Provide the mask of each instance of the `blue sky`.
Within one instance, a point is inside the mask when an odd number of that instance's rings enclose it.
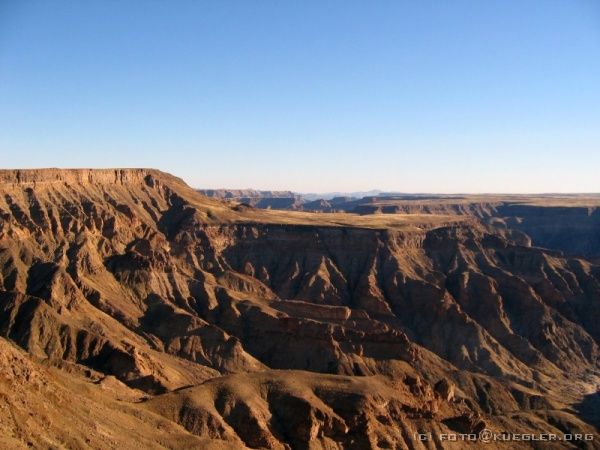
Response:
[[[7,168],[38,167],[155,167],[179,175],[193,186],[327,191],[380,189],[410,192],[600,192],[600,5],[596,0],[492,1],[222,1],[102,1],[0,0],[0,166]]]

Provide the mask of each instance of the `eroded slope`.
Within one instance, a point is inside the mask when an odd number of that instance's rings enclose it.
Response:
[[[476,429],[485,426],[504,431],[543,432],[573,430],[594,431],[575,406],[595,391],[598,380],[600,268],[590,261],[528,246],[521,236],[482,224],[471,217],[441,214],[364,216],[263,211],[204,198],[176,178],[152,169],[97,170],[0,171],[0,332],[38,358],[61,368],[65,363],[86,367],[157,397],[144,405],[199,435],[253,447],[304,448],[313,437],[314,448],[417,447],[413,430],[443,431]]]

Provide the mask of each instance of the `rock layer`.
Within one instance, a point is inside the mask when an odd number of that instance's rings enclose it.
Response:
[[[77,378],[82,387],[95,382],[90,375],[116,381],[125,393],[145,392],[144,412],[161,414],[193,441],[195,435],[219,445],[259,448],[423,448],[415,433],[476,432],[485,427],[512,432],[596,432],[591,421],[577,409],[599,380],[600,267],[591,260],[530,246],[526,239],[486,220],[455,220],[442,215],[363,219],[353,216],[262,211],[203,197],[178,179],[153,169],[0,171],[0,334],[27,350],[31,357]],[[157,434],[147,446],[171,445]],[[70,445],[57,430],[50,432],[63,445]],[[461,448],[455,444],[438,442],[442,448]]]

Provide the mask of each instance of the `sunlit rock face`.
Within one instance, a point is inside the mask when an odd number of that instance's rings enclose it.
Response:
[[[581,243],[598,232],[596,209],[531,206],[513,206],[498,202],[456,210],[450,208],[363,215],[268,211],[237,202],[206,198],[175,177],[152,169],[48,170],[0,171],[0,342],[7,382],[0,381],[2,410],[18,411],[15,394],[27,399],[34,414],[47,398],[52,409],[42,413],[56,426],[46,427],[40,418],[24,431],[20,420],[3,413],[0,423],[8,445],[85,442],[98,448],[103,427],[122,448],[137,448],[122,429],[134,425],[146,447],[203,448],[426,448],[416,433],[477,433],[484,428],[525,433],[596,433],[589,403],[599,379],[600,266],[594,261],[595,246]],[[84,405],[93,400],[97,426],[85,420]],[[65,433],[62,423],[68,417],[81,425]],[[115,413],[124,425],[110,428]],[[461,448],[458,443],[444,442],[442,448]],[[562,237],[571,228],[577,231],[571,240]],[[530,448],[528,443],[511,443],[512,448]],[[510,448],[503,444],[490,444],[488,448]]]

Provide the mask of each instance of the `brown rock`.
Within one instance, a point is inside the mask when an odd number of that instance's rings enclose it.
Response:
[[[131,445],[111,432],[125,433],[111,419],[113,412],[125,426],[138,427],[148,435],[138,440],[145,447],[177,446],[176,438],[203,449],[205,435],[211,444],[271,448],[418,448],[414,430],[437,432],[455,428],[473,432],[489,425],[501,429],[546,432],[558,423],[567,430],[591,430],[572,409],[600,375],[598,365],[600,270],[595,261],[526,245],[498,222],[485,221],[499,210],[500,203],[435,207],[408,205],[411,215],[309,214],[259,210],[202,196],[175,177],[151,169],[68,170],[0,171],[0,333],[29,352],[18,372],[10,372],[0,402],[7,449],[24,439],[43,449],[46,442],[69,448],[86,447],[85,434],[96,448],[104,432],[118,445]],[[56,410],[76,402],[64,415],[78,423],[67,436],[62,428],[24,427],[26,415],[8,386],[22,382],[19,393],[41,411],[40,393]],[[93,433],[78,404],[98,402],[97,427]],[[529,224],[543,225],[538,207],[521,211]],[[44,362],[57,377],[35,375],[34,357]],[[44,382],[61,384],[60,396],[45,395]],[[141,406],[134,403],[141,395],[153,398]],[[94,373],[94,382],[73,378]],[[151,429],[158,424],[174,436]],[[372,204],[386,213],[388,206]],[[114,395],[124,403],[115,407]],[[16,410],[22,419],[10,419]]]
[[[439,395],[439,397],[445,401],[450,402],[454,399],[455,393],[455,385],[451,382],[445,378],[436,383],[434,387],[434,391]]]

